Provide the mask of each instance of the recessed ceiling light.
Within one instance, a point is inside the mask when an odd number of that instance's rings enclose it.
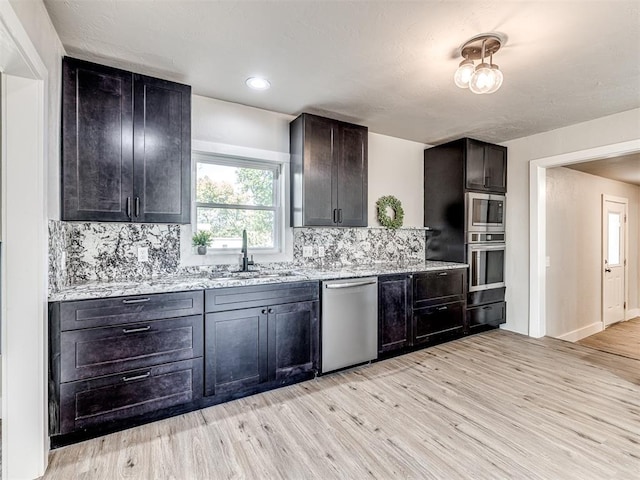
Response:
[[[258,77],[250,77],[245,82],[248,87],[257,90],[265,90],[269,89],[271,85],[269,81],[265,79]]]

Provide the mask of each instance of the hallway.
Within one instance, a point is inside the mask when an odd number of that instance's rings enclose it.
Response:
[[[640,317],[635,318],[627,321],[616,323],[603,331],[585,338],[575,343],[602,351],[635,359],[640,360]]]

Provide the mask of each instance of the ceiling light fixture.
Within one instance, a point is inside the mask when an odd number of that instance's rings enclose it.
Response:
[[[460,47],[460,54],[464,59],[460,64],[454,75],[454,81],[457,86],[461,88],[469,88],[473,93],[480,94],[484,94],[493,93],[499,89],[503,81],[503,75],[498,66],[493,63],[493,56],[501,47],[505,42],[505,37],[494,33],[477,35],[471,38]],[[478,65],[474,67],[474,60],[481,60]],[[489,56],[489,63],[485,63],[485,57]]]
[[[263,78],[257,77],[249,77],[245,82],[248,87],[255,90],[265,90],[269,89],[271,85],[269,81]]]

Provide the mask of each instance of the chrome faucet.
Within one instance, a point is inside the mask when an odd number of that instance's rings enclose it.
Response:
[[[245,228],[242,233],[242,252],[243,256],[242,259],[242,267],[241,271],[245,272],[249,271],[249,266],[254,265],[253,256],[251,254],[251,260],[249,260],[248,255],[248,248],[247,233]]]

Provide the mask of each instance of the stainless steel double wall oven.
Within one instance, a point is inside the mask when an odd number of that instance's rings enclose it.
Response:
[[[506,197],[502,195],[472,192],[467,192],[465,200],[466,205],[467,247],[467,261],[470,265],[469,278],[469,292],[488,290],[505,286],[504,278],[505,242],[505,219]]]

